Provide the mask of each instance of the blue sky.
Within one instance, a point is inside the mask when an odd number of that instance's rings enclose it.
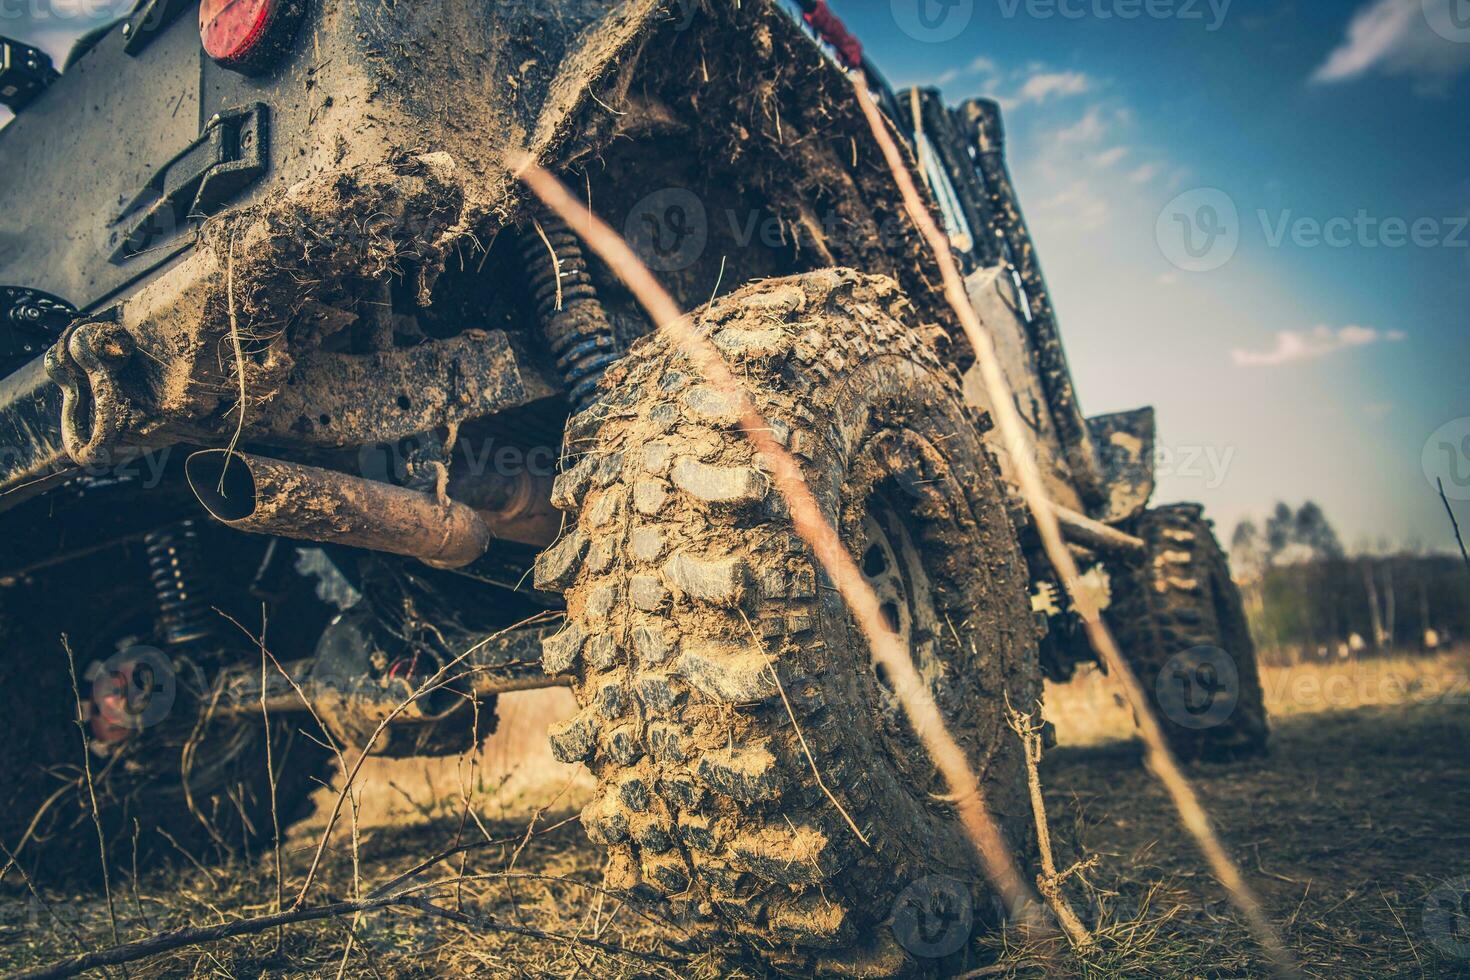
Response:
[[[1161,415],[1160,500],[1200,499],[1229,531],[1240,517],[1264,512],[1277,500],[1318,499],[1349,545],[1414,542],[1444,548],[1453,542],[1421,459],[1427,454],[1446,473],[1463,519],[1470,514],[1470,0],[832,0],[895,85],[939,84],[952,102],[977,94],[998,97],[1007,110],[1011,162],[1054,295],[1084,408],[1094,414],[1153,403]],[[121,9],[129,0],[0,0],[0,32],[39,41],[59,57],[89,10]],[[1194,258],[1182,248],[1187,231],[1198,249],[1215,244]]]
[[[1276,499],[1320,501],[1349,545],[1417,541],[1433,547],[1452,547],[1448,524],[1420,457],[1463,467],[1450,492],[1470,499],[1470,494],[1470,246],[1470,0],[1368,0],[1306,3],[1248,0],[874,0],[837,6],[895,86],[939,84],[951,102],[975,95],[998,97],[1007,110],[1010,160],[1055,299],[1084,409],[1092,414],[1153,403],[1159,409],[1163,475],[1158,498],[1206,502],[1227,534],[1240,517],[1265,511]],[[1222,232],[1217,252],[1197,261],[1182,251],[1177,213],[1200,221],[1203,204]]]

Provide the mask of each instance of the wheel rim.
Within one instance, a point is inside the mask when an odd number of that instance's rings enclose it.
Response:
[[[913,530],[881,493],[869,501],[862,529],[860,569],[879,599],[880,613],[887,627],[896,633],[924,685],[937,700],[945,670],[940,645],[942,623],[933,600],[934,592],[922,550],[916,542]],[[916,778],[916,786],[932,789],[938,773],[907,718],[886,667],[871,658],[869,662],[877,711],[881,717],[884,741],[898,768]]]

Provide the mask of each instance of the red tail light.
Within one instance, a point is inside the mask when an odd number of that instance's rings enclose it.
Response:
[[[207,54],[224,67],[247,73],[262,69],[281,54],[295,32],[305,8],[305,0],[202,0],[200,7],[200,26],[202,42]]]

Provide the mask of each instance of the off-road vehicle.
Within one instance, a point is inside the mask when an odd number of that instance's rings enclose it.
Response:
[[[344,754],[441,755],[472,750],[492,726],[498,693],[569,684],[582,710],[549,733],[557,757],[589,766],[599,788],[581,816],[587,835],[607,848],[609,886],[680,919],[696,942],[734,942],[778,968],[901,972],[935,951],[894,933],[925,881],[957,881],[983,922],[995,904],[933,766],[718,390],[708,386],[566,224],[537,207],[511,171],[523,151],[557,174],[626,235],[744,382],[879,594],[1019,853],[1030,847],[1022,752],[1002,715],[1091,657],[1007,477],[1013,463],[987,439],[989,397],[938,289],[938,267],[908,218],[839,60],[862,59],[819,3],[805,10],[833,49],[776,0],[680,4],[640,0],[141,0],[126,18],[81,40],[61,71],[21,42],[4,40],[0,94],[19,114],[0,134],[0,670],[5,752],[0,757],[0,841],[34,875],[69,875],[97,863],[89,794],[114,857],[250,853],[295,816]],[[895,94],[869,64],[865,72],[955,247],[973,301],[997,345],[1073,548],[1111,584],[1111,619],[1186,758],[1259,751],[1266,735],[1251,643],[1223,556],[1197,506],[1150,507],[1154,422],[1150,409],[1087,419],[1079,409],[1038,261],[1007,172],[998,106],[982,99],[947,108],[935,91]]]

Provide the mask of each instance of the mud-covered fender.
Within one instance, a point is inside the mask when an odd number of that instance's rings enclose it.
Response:
[[[1155,487],[1155,453],[1156,425],[1154,408],[1146,407],[1130,411],[1092,417],[1086,420],[1096,454],[1103,490],[1102,502],[1090,514],[1095,519],[1111,525],[1131,519],[1146,507]]]

